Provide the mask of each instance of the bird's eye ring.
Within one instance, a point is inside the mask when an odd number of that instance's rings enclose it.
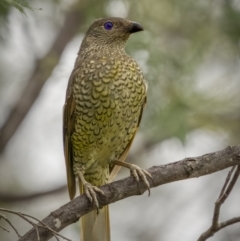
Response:
[[[104,24],[104,28],[107,30],[111,30],[113,27],[113,23],[109,21],[105,23]]]

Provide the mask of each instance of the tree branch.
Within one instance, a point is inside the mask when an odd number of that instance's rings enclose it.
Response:
[[[80,22],[81,24],[82,15],[80,12],[79,8],[73,8],[66,16],[65,21],[56,39],[48,53],[41,59],[37,60],[32,74],[28,81],[26,86],[22,93],[22,95],[14,107],[11,111],[7,119],[3,125],[0,130],[0,153],[2,152],[11,138],[14,134],[21,123],[37,98],[46,82],[51,74],[54,68],[58,63],[61,55],[65,47],[78,31]]]
[[[46,198],[46,196],[51,195],[55,195],[60,194],[67,190],[67,186],[65,183],[64,185],[57,187],[54,188],[50,190],[39,191],[37,192],[25,194],[24,193],[22,194],[8,193],[0,192],[0,202],[11,203],[9,202],[13,203],[27,201],[32,201],[33,199],[42,198]],[[154,144],[156,144],[156,142],[145,142],[137,148],[135,148],[134,152],[129,153],[128,158],[127,156],[127,161],[131,163],[135,163],[136,159],[136,153],[139,157],[142,154],[147,152],[150,151]]]
[[[49,195],[52,195],[59,194],[67,190],[67,186],[65,185],[58,187],[51,190],[44,191],[35,193],[25,194],[19,195],[21,194],[9,194],[1,193],[0,191],[0,202],[4,202],[8,203],[12,202],[30,201],[37,198],[41,197],[45,197]]]
[[[149,180],[151,187],[156,187],[167,183],[207,175],[219,171],[232,166],[240,164],[240,145],[229,147],[225,149],[194,158],[187,158],[180,161],[160,166],[155,166],[147,170],[152,174],[153,180]],[[80,217],[94,209],[94,208],[85,195],[82,195],[69,202],[53,212],[48,216],[42,220],[42,222],[57,232],[69,225],[78,221]],[[100,206],[103,206],[115,202],[134,195],[142,195],[147,190],[145,185],[141,180],[138,184],[132,176],[127,178],[123,179],[101,187],[101,190],[105,193],[105,198],[97,194]],[[35,229],[32,229],[24,235],[19,241],[37,241],[37,235]],[[49,240],[54,234],[50,231],[41,227],[38,229],[41,240]]]
[[[230,170],[228,174],[222,189],[218,198],[216,202],[215,201],[215,206],[213,215],[212,224],[210,228],[203,233],[201,235],[198,240],[199,241],[204,241],[206,240],[220,230],[226,227],[235,223],[240,222],[240,217],[235,217],[226,221],[219,223],[220,209],[222,205],[228,197],[230,194],[234,186],[235,185],[240,173],[240,165],[236,166],[238,167],[235,166]],[[234,175],[232,177],[232,175],[234,171]]]
[[[59,237],[63,238],[64,240],[71,241],[71,240],[63,236],[52,229],[46,225],[41,221],[34,217],[30,215],[15,211],[9,209],[1,208],[0,207],[0,211],[9,213],[14,214],[18,216],[23,219],[31,225],[32,225],[36,232],[37,236],[37,240],[39,241],[41,240],[40,237],[38,229],[40,227],[47,229],[51,232],[56,239],[58,241],[59,241]],[[22,237],[18,232],[17,230],[12,224],[5,216],[0,213],[0,217],[1,217],[13,228],[15,232],[18,236],[18,238],[20,238]],[[36,224],[36,223],[34,221],[36,221],[40,223]],[[33,221],[31,220],[35,220]]]

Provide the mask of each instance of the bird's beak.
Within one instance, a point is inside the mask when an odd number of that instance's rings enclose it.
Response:
[[[130,34],[134,33],[145,30],[143,28],[139,23],[135,22],[131,22],[129,28],[130,29],[128,29]]]

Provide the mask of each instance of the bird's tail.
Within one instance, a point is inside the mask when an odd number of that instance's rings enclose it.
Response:
[[[96,210],[92,211],[81,217],[80,221],[81,231],[80,229],[81,234],[81,238],[80,241],[109,241],[111,240],[110,235],[110,229],[109,210],[109,206],[107,205],[100,209],[99,210],[99,214],[97,214]],[[81,182],[79,184],[81,195],[83,192],[83,186]]]

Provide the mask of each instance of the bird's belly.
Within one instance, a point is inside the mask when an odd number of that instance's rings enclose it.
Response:
[[[145,98],[145,89],[144,84],[139,81],[137,81],[128,88],[127,84],[118,82],[110,83],[103,83],[104,81],[99,85],[97,85],[86,83],[80,88],[76,88],[75,100],[76,104],[75,111],[75,130],[72,135],[72,140],[74,160],[74,165],[83,166],[85,169],[85,175],[98,171],[99,175],[104,171],[109,170],[109,162],[114,159],[118,159],[126,147],[133,137],[137,129],[140,114],[144,98]]]
[[[115,109],[109,110],[103,109],[103,112],[99,115],[97,110],[94,111],[94,115],[90,117],[85,115],[76,116],[75,131],[72,136],[72,140],[74,153],[74,158],[75,162],[81,163],[85,168],[86,173],[90,168],[92,168],[97,165],[107,166],[111,160],[118,158],[124,150],[132,138],[137,128],[138,120],[140,109],[134,113],[133,113],[131,108],[121,108],[120,106],[116,106]]]

